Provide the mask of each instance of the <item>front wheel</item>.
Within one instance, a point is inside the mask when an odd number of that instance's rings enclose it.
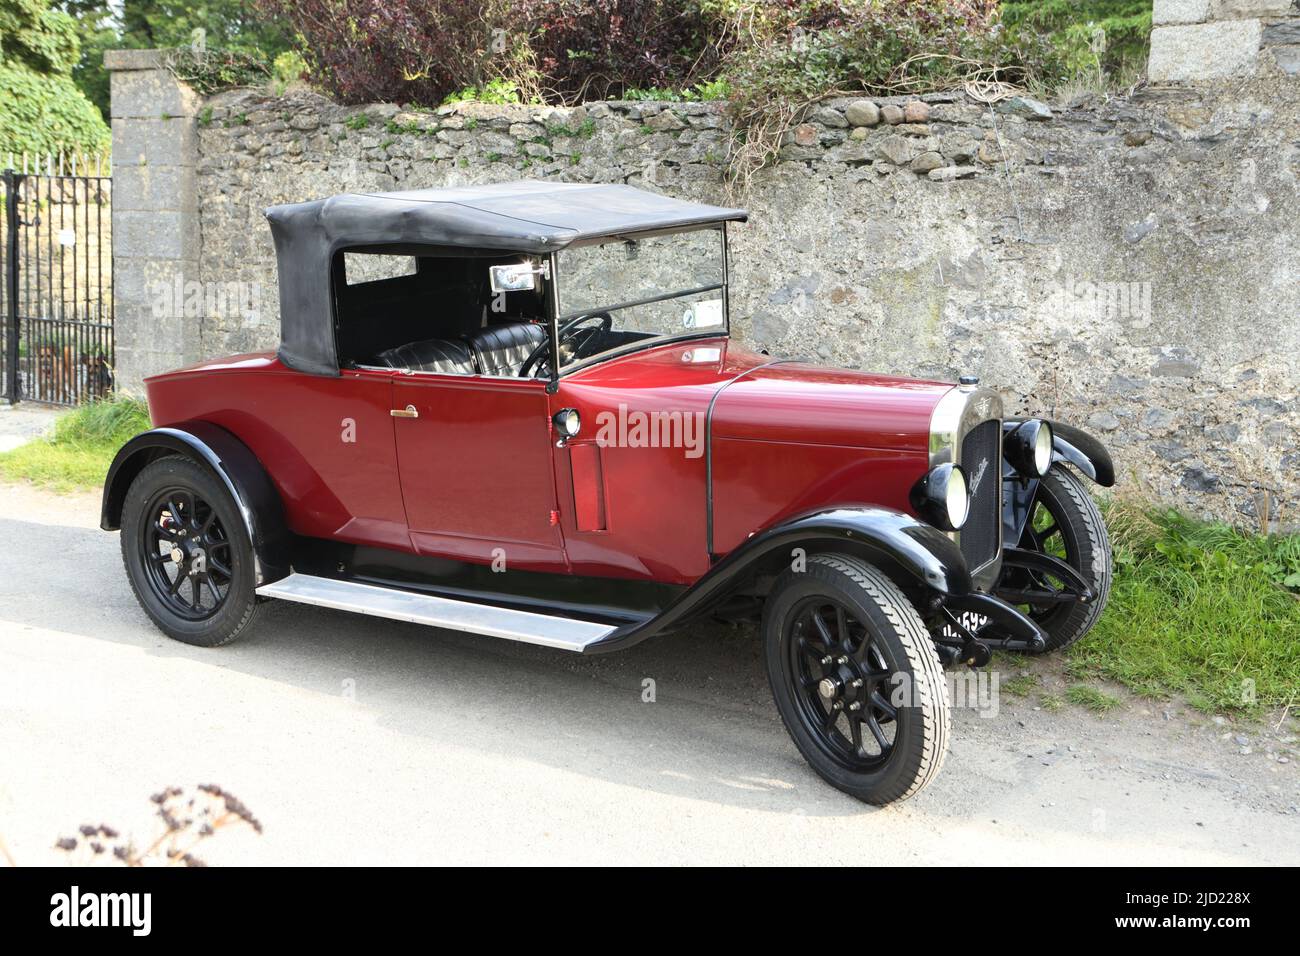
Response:
[[[212,473],[195,462],[182,457],[165,457],[148,464],[131,483],[124,502],[120,534],[123,559],[128,578],[142,608],[161,630],[174,639],[197,646],[213,647],[232,642],[251,622],[257,607],[251,544],[237,506],[222,483]]]
[[[1057,557],[1073,567],[1096,591],[1096,599],[1086,605],[1075,602],[1021,606],[1046,634],[1046,645],[1041,653],[1060,650],[1078,641],[1096,624],[1108,601],[1113,569],[1113,556],[1103,517],[1081,480],[1065,467],[1057,464],[1041,479],[1036,499],[1019,544],[1021,548]],[[1055,584],[1051,577],[1016,569],[1007,573],[1013,586],[1031,586],[1050,591]]]
[[[766,604],[762,628],[767,671],[777,707],[796,746],[814,770],[830,784],[865,802],[881,805],[915,795],[937,775],[945,756],[951,717],[943,673],[933,643],[913,605],[889,578],[860,559],[846,555],[818,555],[808,558],[805,570],[789,570],[778,579]]]

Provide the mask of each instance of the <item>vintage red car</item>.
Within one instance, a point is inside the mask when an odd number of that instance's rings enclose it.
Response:
[[[1110,586],[1111,560],[1104,523],[1079,477],[1110,486],[1114,472],[1105,448],[1085,433],[1050,421],[1004,419],[999,394],[966,377],[956,385],[883,376],[758,353],[729,340],[727,227],[746,211],[684,202],[624,186],[527,182],[394,193],[344,195],[267,210],[278,258],[282,339],[278,352],[219,358],[146,381],[153,428],[122,447],[105,482],[102,528],[119,530],[127,576],[145,612],[174,639],[214,647],[240,636],[265,598],[279,598],[592,654],[616,650],[708,615],[758,619],[773,696],[793,740],[814,769],[836,787],[875,804],[913,795],[936,774],[946,750],[950,705],[943,665],[987,663],[993,647],[1039,653],[1075,642],[1098,620]]]

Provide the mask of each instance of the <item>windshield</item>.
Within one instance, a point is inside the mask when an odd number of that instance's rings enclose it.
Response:
[[[679,336],[726,332],[724,248],[722,228],[709,228],[695,231],[634,239],[617,239],[563,250],[557,258],[561,365],[566,366],[627,347]]]

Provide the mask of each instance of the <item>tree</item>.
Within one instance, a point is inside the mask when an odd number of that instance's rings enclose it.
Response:
[[[253,55],[269,64],[276,55],[291,48],[290,33],[280,22],[265,16],[255,16],[253,0],[123,0],[121,4],[107,0],[55,0],[55,6],[75,20],[82,53],[71,75],[79,87],[107,119],[109,112],[109,75],[103,67],[104,51],[117,48],[173,48],[200,45],[216,50],[230,50]]]
[[[73,83],[72,74],[81,54],[76,21],[64,11],[53,9],[47,0],[0,0],[0,153],[81,151],[98,152],[108,148],[109,131],[100,113]]]
[[[79,54],[77,34],[75,24],[71,17],[50,7],[47,0],[0,0],[0,62],[23,66],[40,73],[63,74],[69,73]]]
[[[82,53],[72,70],[72,79],[83,93],[100,111],[104,119],[108,121],[110,100],[109,75],[103,66],[104,51],[122,46],[119,31],[107,0],[57,0],[55,5],[74,20]]]
[[[281,21],[257,14],[252,0],[126,0],[122,3],[121,32],[124,45],[135,48],[163,48],[189,46],[196,41],[196,31],[202,31],[202,43],[211,48],[260,54],[267,62],[291,46],[289,33]]]

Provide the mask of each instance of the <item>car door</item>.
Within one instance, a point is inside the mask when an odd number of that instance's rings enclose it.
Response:
[[[565,571],[563,543],[559,528],[552,466],[551,429],[544,381],[414,372],[396,375],[393,392],[398,464],[410,538],[417,552],[509,569]]]
[[[171,401],[166,414],[172,422],[198,416],[226,428],[240,438],[264,464],[280,492],[290,530],[301,536],[376,546],[410,548],[394,445],[394,421],[391,416],[393,371],[376,369],[342,369],[337,377],[311,375],[285,368],[268,359],[274,368],[264,371],[234,367],[219,380],[221,403],[216,409],[211,388],[177,393],[184,401]]]

